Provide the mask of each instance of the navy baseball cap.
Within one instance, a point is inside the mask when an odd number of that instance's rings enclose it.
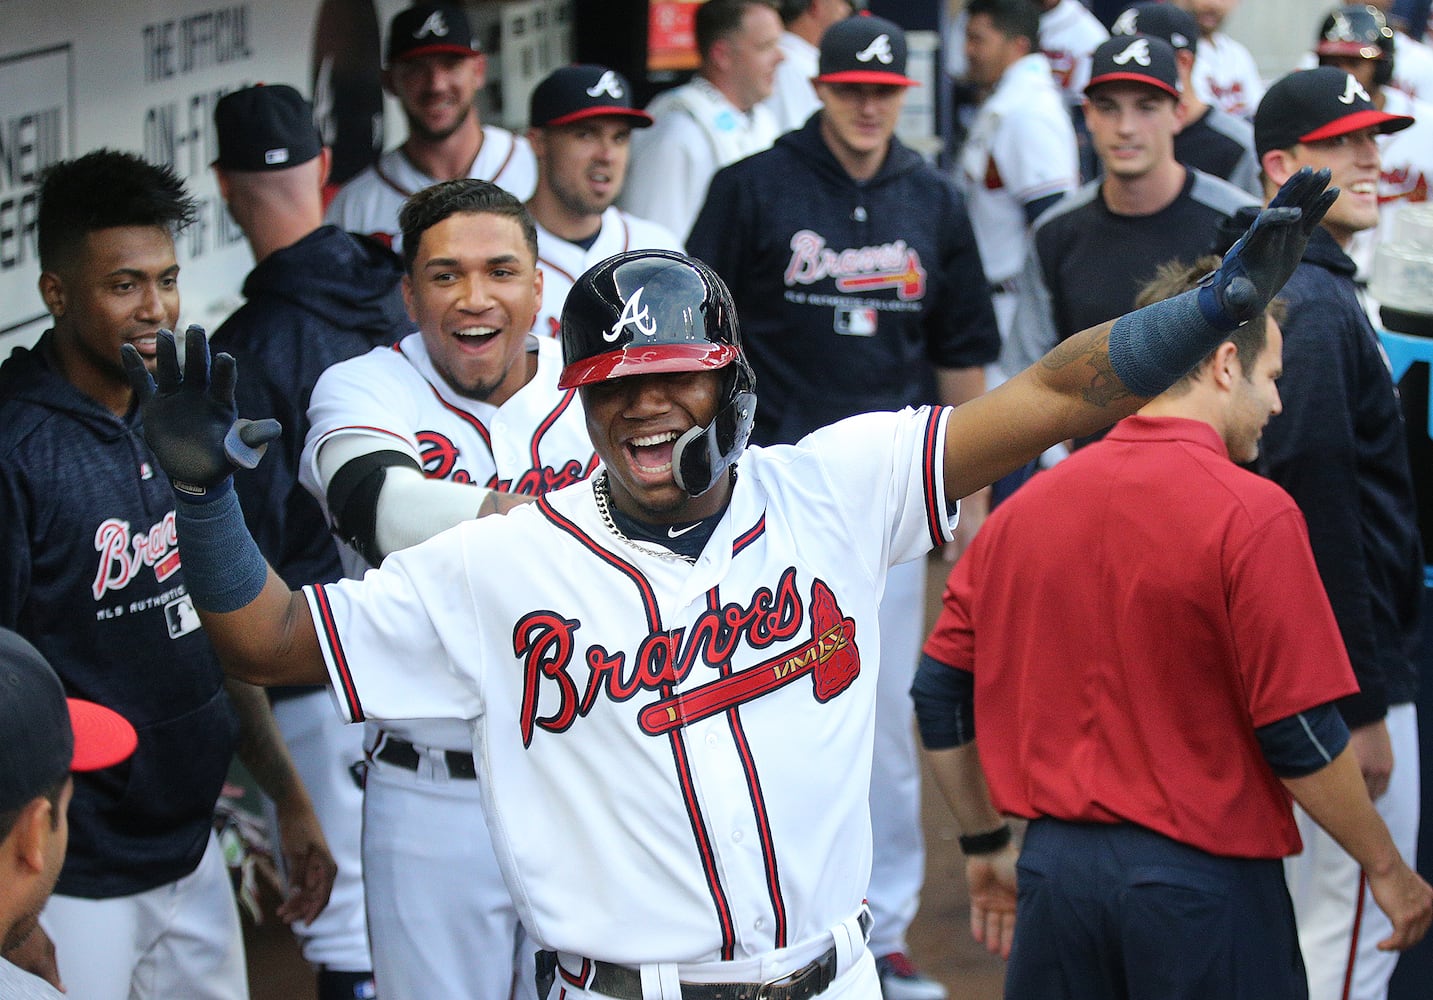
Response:
[[[1111,27],[1111,34],[1123,36],[1141,34],[1163,39],[1176,51],[1195,51],[1200,34],[1198,23],[1192,14],[1171,2],[1144,2],[1135,4],[1121,12]]]
[[[904,31],[896,24],[883,18],[864,14],[842,20],[828,28],[821,38],[817,82],[919,86],[920,82],[906,76],[907,46]]]
[[[626,78],[616,71],[600,65],[580,64],[556,69],[535,86],[530,98],[529,124],[534,127],[558,126],[584,119],[601,116],[626,117],[635,128],[653,125],[653,118],[645,111],[634,107],[631,88]]]
[[[92,771],[112,766],[131,756],[138,742],[134,728],[120,715],[92,702],[66,698],[62,682],[42,656],[26,639],[7,629],[0,629],[0,812],[16,809],[51,789],[73,771]]]
[[[1415,123],[1411,116],[1389,114],[1378,109],[1369,95],[1353,76],[1335,66],[1323,66],[1288,74],[1273,84],[1263,96],[1255,113],[1254,122],[1256,153],[1261,159],[1267,151],[1290,148],[1298,144],[1332,138],[1371,127],[1382,133],[1397,132]]]
[[[215,104],[214,121],[218,146],[217,166],[235,171],[264,171],[290,168],[312,160],[322,151],[322,140],[315,124],[311,105],[292,87],[282,84],[270,86],[260,84],[227,94]]]
[[[462,8],[446,4],[419,4],[399,12],[391,19],[385,62],[388,66],[401,60],[435,54],[476,55],[482,51]]]
[[[1146,35],[1116,35],[1101,43],[1092,54],[1091,77],[1084,90],[1087,95],[1096,87],[1111,82],[1133,82],[1153,87],[1177,98],[1180,94],[1179,79],[1174,51],[1170,44],[1162,39]]]

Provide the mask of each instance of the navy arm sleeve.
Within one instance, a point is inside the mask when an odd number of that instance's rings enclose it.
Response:
[[[975,739],[974,700],[974,677],[970,672],[942,663],[928,654],[922,654],[910,692],[915,705],[915,713],[923,745],[930,750],[948,749],[966,745]]]
[[[1322,769],[1343,751],[1350,739],[1349,731],[1335,703],[1329,702],[1258,728],[1256,732],[1263,754],[1277,776],[1284,778],[1302,777]]]

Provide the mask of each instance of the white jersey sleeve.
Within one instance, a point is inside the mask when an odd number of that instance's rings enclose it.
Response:
[[[473,599],[465,566],[468,547],[457,544],[453,533],[483,523],[473,520],[385,559],[382,569],[368,572],[362,582],[347,580],[336,585],[307,587],[304,591],[325,658],[338,709],[346,721],[477,718],[482,712],[478,678],[458,672],[448,652],[448,643],[480,650],[490,646],[481,621],[471,613]],[[333,593],[351,587],[362,595],[362,600],[333,600]],[[464,660],[469,666],[478,660],[471,655]]]

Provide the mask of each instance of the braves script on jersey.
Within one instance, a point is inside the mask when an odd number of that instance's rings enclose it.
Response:
[[[695,566],[627,546],[603,525],[587,482],[504,516],[467,522],[437,539],[394,554],[364,579],[306,591],[335,689],[350,719],[470,716],[487,818],[507,884],[530,935],[547,948],[622,963],[740,959],[808,942],[855,915],[866,892],[871,846],[867,798],[879,640],[876,610],[889,566],[918,556],[949,537],[941,464],[946,411],[928,409],[857,416],[791,445],[747,450],[729,507]],[[559,796],[533,796],[535,788],[561,789]]]

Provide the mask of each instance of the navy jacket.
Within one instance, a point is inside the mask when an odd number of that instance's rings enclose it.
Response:
[[[933,369],[984,366],[999,357],[1000,341],[988,288],[964,204],[954,185],[894,138],[880,171],[866,183],[851,179],[821,139],[819,112],[801,129],[783,135],[772,148],[718,171],[687,243],[688,252],[710,264],[728,284],[737,303],[744,345],[757,374],[758,405],[753,440],[761,444],[794,442],[815,429],[858,412],[895,409],[932,401]]]
[[[129,761],[99,772],[76,775],[69,820],[69,848],[57,891],[74,897],[109,898],[141,892],[173,881],[194,871],[206,847],[214,807],[235,747],[239,722],[224,690],[221,669],[188,595],[177,546],[171,486],[141,436],[136,415],[121,420],[52,370],[45,357],[48,332],[34,350],[17,349],[0,368],[0,533],[4,554],[0,575],[0,622],[31,640],[60,675],[69,695],[101,703],[127,718],[139,733],[138,749]]]
[[[401,297],[402,268],[396,255],[375,241],[349,234],[334,226],[323,226],[293,245],[274,252],[252,270],[243,287],[247,301],[214,332],[211,349],[234,355],[238,369],[236,396],[240,415],[253,419],[273,416],[283,424],[283,434],[255,469],[237,472],[235,482],[248,526],[265,557],[290,587],[331,582],[343,576],[337,549],[317,501],[298,482],[299,460],[309,425],[307,410],[316,380],[329,366],[397,341],[413,330]]]
[[[1264,433],[1259,469],[1291,493],[1307,520],[1313,552],[1362,691],[1338,703],[1350,728],[1381,720],[1388,706],[1406,703],[1416,697],[1423,563],[1403,420],[1397,395],[1375,333],[1355,292],[1353,263],[1323,227],[1316,229],[1300,264],[1280,295],[1288,307],[1284,323],[1284,374],[1278,383],[1284,412],[1271,420]]]

